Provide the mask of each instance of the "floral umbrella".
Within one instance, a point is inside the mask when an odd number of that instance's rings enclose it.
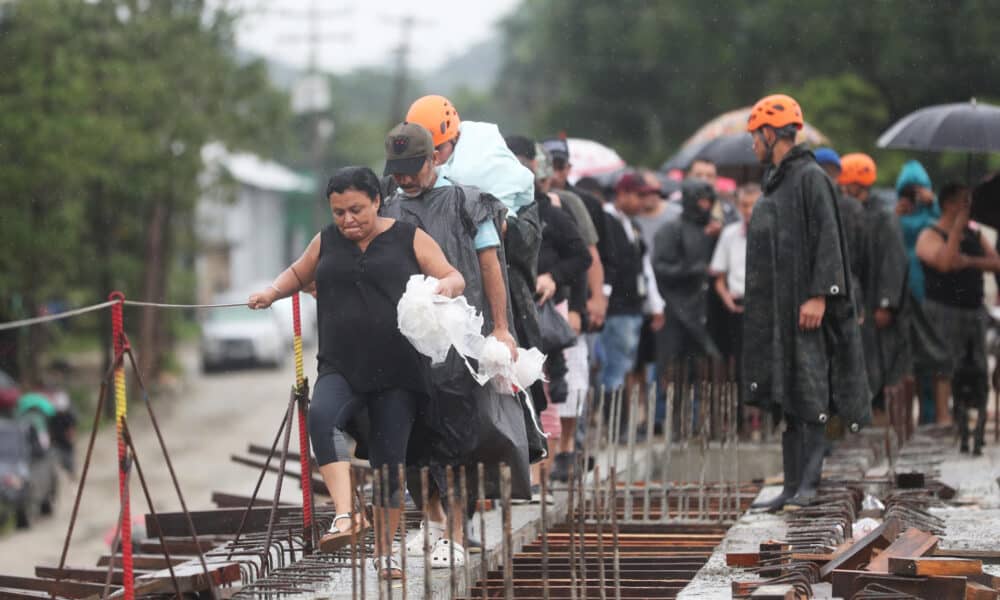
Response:
[[[686,169],[694,159],[704,155],[721,167],[738,167],[755,165],[757,161],[750,148],[752,140],[746,130],[746,124],[752,107],[746,107],[724,113],[705,124],[686,140],[677,153],[664,163],[661,170]],[[828,138],[807,122],[806,123],[797,136],[797,143],[805,142],[815,147],[829,144]]]
[[[608,174],[624,168],[627,164],[613,149],[591,140],[575,138],[567,138],[571,167],[568,178],[571,184],[584,177],[593,177]]]

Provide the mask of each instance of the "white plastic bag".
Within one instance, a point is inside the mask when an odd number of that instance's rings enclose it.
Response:
[[[484,341],[481,332],[483,320],[462,296],[452,299],[433,293],[439,282],[436,278],[413,275],[408,281],[406,289],[397,306],[397,322],[399,329],[420,353],[430,357],[433,364],[441,364],[452,346],[463,356],[479,356]]]
[[[484,385],[491,380],[502,389],[509,391],[511,384],[525,390],[542,376],[542,366],[546,357],[537,349],[518,349],[518,359],[515,364],[507,347],[495,338],[482,336],[483,319],[463,296],[452,299],[434,293],[438,283],[435,278],[413,275],[407,283],[406,289],[397,306],[399,330],[420,353],[430,357],[433,364],[442,364],[452,346],[465,360],[466,366],[479,384]],[[473,369],[468,359],[479,361],[479,371]]]

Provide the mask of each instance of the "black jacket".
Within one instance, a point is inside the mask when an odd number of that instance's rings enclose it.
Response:
[[[556,282],[557,290],[553,299],[556,303],[570,299],[570,310],[580,312],[585,309],[586,298],[572,293],[573,289],[580,290],[580,282],[586,281],[586,273],[592,261],[589,251],[580,235],[577,227],[568,213],[561,208],[554,206],[547,194],[536,194],[536,199],[542,224],[542,238],[538,258],[538,274],[549,273]]]
[[[609,299],[607,315],[639,315],[643,313],[643,305],[647,295],[643,273],[643,258],[647,251],[640,229],[631,219],[625,219],[624,223],[611,215],[607,215],[607,238],[609,250],[607,256],[601,255],[605,273],[605,283],[612,286],[612,292]],[[624,228],[631,227],[634,233],[631,241]]]
[[[809,150],[795,145],[777,167],[772,167],[765,175],[763,195],[756,205],[748,228],[747,251],[747,283],[744,319],[743,365],[745,396],[751,405],[776,409],[811,423],[824,423],[833,413],[839,414],[849,429],[856,431],[871,421],[871,406],[861,336],[852,297],[850,263],[834,187]],[[810,298],[823,296],[827,303],[820,329],[805,332],[798,327],[800,307]]]
[[[849,199],[862,207],[856,244],[850,249],[858,267],[857,277],[861,286],[860,294],[863,316],[862,331],[870,391],[876,395],[883,387],[897,383],[912,371],[912,360],[909,351],[908,271],[909,265],[900,225],[894,214],[885,209],[873,198],[865,204],[853,198]],[[887,328],[877,329],[873,313],[880,308],[889,309],[894,315],[893,321]]]
[[[695,180],[686,180],[683,185],[683,213],[680,219],[667,222],[656,234],[652,262],[660,293],[665,302],[666,323],[660,334],[662,349],[670,352],[661,353],[661,360],[670,361],[680,358],[673,353],[698,356],[718,356],[719,352],[711,338],[707,327],[709,283],[708,267],[711,261],[717,239],[703,232],[711,213],[701,212],[697,204],[700,197],[714,198],[714,192],[708,183]]]

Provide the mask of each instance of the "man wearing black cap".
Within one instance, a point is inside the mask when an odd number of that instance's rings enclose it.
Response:
[[[506,263],[500,233],[507,210],[499,200],[472,187],[459,186],[438,175],[434,166],[437,153],[430,132],[420,125],[404,122],[390,130],[385,142],[386,161],[385,174],[393,177],[399,189],[384,200],[381,215],[417,225],[437,241],[448,259],[466,278],[465,298],[484,318],[483,334],[494,336],[516,354],[516,343],[509,329],[512,319],[506,284]],[[462,545],[463,515],[453,515],[454,532],[451,541],[445,536],[444,515],[441,509],[440,490],[447,490],[444,464],[456,465],[478,460],[488,463],[485,485],[489,496],[498,497],[497,463],[505,462],[511,466],[514,497],[529,498],[528,445],[520,406],[515,402],[516,418],[504,420],[506,425],[516,430],[503,432],[503,445],[498,441],[491,423],[485,423],[478,407],[493,406],[506,414],[514,400],[489,385],[479,387],[468,372],[461,357],[453,350],[442,364],[430,368],[430,395],[424,419],[432,434],[428,442],[408,451],[408,463],[431,465],[432,487],[431,522],[421,525],[427,528],[433,544],[431,561],[434,566],[449,566],[450,545],[454,545],[457,566],[464,557]],[[423,535],[418,535],[406,549],[411,554],[422,554]],[[491,456],[483,457],[484,444],[490,445]],[[410,489],[419,489],[419,482],[410,482]],[[476,470],[469,471],[474,482]]]
[[[614,203],[604,205],[604,211],[609,216],[607,232],[614,250],[607,258],[607,273],[614,273],[613,278],[606,277],[606,283],[611,287],[605,324],[600,337],[604,358],[600,379],[606,390],[613,390],[624,385],[626,374],[631,371],[635,363],[644,312],[652,316],[651,327],[656,332],[664,325],[664,302],[658,290],[648,251],[639,228],[632,219],[641,211],[643,195],[660,193],[658,189],[648,184],[640,174],[632,172],[625,174],[616,185]]]
[[[608,275],[606,265],[606,255],[611,253],[607,230],[608,226],[608,218],[603,211],[601,201],[593,195],[570,184],[568,178],[571,167],[568,144],[565,139],[555,138],[542,142],[542,146],[551,155],[553,172],[550,178],[550,184],[553,191],[568,190],[579,196],[584,203],[596,230],[598,238],[596,252],[592,252],[592,264],[588,274],[588,285],[590,297],[587,303],[588,323],[591,330],[596,330],[603,326],[608,308],[608,296],[603,284]]]

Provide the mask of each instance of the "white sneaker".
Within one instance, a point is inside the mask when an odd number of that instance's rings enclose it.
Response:
[[[448,538],[441,537],[434,546],[431,556],[431,565],[432,569],[436,569],[451,568],[453,558],[455,568],[465,566],[465,551],[461,544],[451,542]]]
[[[438,541],[444,537],[445,533],[445,524],[433,522],[421,522],[420,529],[416,532],[410,535],[406,545],[406,551],[408,556],[421,557],[424,555],[424,529],[427,528],[430,547],[434,549]]]

